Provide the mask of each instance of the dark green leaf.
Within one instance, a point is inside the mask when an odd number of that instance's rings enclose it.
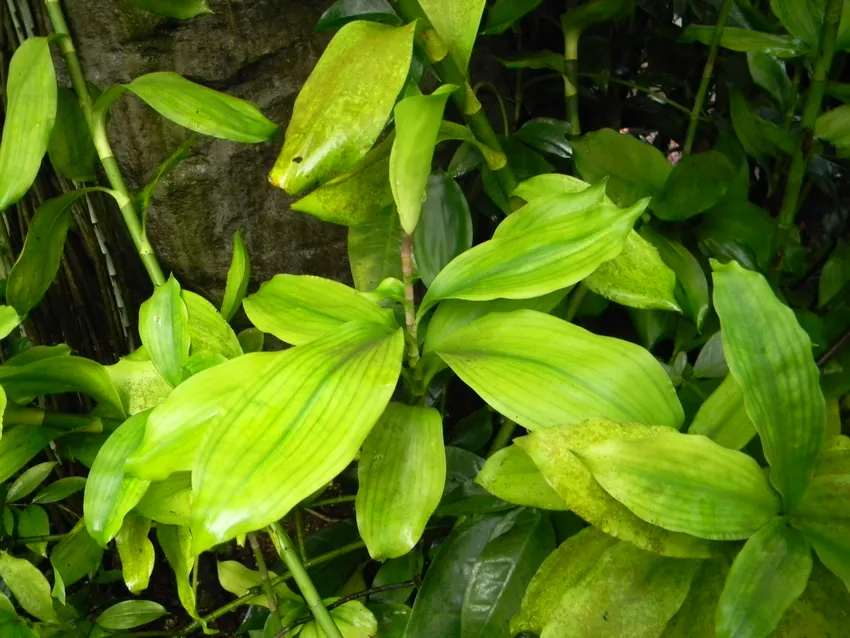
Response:
[[[55,121],[47,149],[50,160],[57,172],[68,179],[80,182],[95,180],[95,164],[97,156],[85,117],[74,92],[64,87],[58,87],[56,113]]]
[[[560,73],[564,73],[565,65],[565,60],[563,54],[548,50],[524,54],[508,58],[504,57],[497,57],[496,60],[505,67],[511,69],[548,69]]]
[[[825,0],[771,0],[771,8],[773,12],[779,19],[788,32],[800,39],[812,48],[816,47],[819,42],[824,15]]]
[[[8,489],[6,496],[6,502],[11,503],[19,500],[27,496],[39,486],[47,477],[56,465],[56,462],[45,462],[30,467],[19,476]]]
[[[836,297],[850,279],[850,242],[839,241],[823,268],[819,279],[818,304],[821,308],[826,305]]]
[[[491,438],[493,431],[493,412],[485,406],[459,421],[451,430],[451,437],[448,444],[473,452],[480,450]]]
[[[737,168],[721,153],[716,151],[686,156],[674,167],[660,193],[651,200],[650,208],[657,217],[666,221],[681,221],[706,211],[711,208],[723,198],[737,172]]]
[[[422,558],[421,551],[417,548],[405,556],[387,561],[379,568],[372,583],[372,588],[408,582],[420,575]],[[390,603],[403,604],[411,597],[414,587],[400,589],[374,593],[369,598],[370,602]]]
[[[128,629],[147,624],[167,614],[167,610],[161,605],[152,601],[142,600],[128,600],[113,605],[100,614],[96,619],[96,623],[103,628],[117,630]]]
[[[39,426],[19,425],[10,428],[6,428],[0,441],[0,481],[6,481],[42,450],[59,432]]]
[[[719,330],[709,338],[701,349],[693,366],[693,378],[722,379],[728,374],[728,369],[723,352],[722,334]]]
[[[399,217],[393,206],[387,206],[373,220],[363,224],[351,227],[348,232],[348,257],[356,289],[362,292],[371,291],[377,288],[380,283],[389,277],[401,279],[401,233]]]
[[[399,604],[375,604],[369,603],[369,608],[374,614],[378,623],[378,627],[376,636],[383,638],[404,638],[405,631],[407,626],[411,610],[408,606]]]
[[[697,233],[701,242],[719,247],[738,242],[751,250],[757,261],[759,267],[766,269],[770,267],[772,260],[772,248],[776,225],[776,221],[761,208],[749,202],[730,203],[720,204],[704,215]]]
[[[135,199],[137,203],[137,207],[140,212],[143,229],[147,224],[147,212],[151,201],[161,181],[191,155],[196,138],[195,134],[191,134],[168,158],[160,164],[153,176],[143,188],[135,194]]]
[[[516,22],[542,4],[543,0],[497,0],[488,12],[486,21],[482,30],[482,35],[494,35],[502,33]]]
[[[843,105],[820,115],[816,121],[814,130],[817,137],[826,141],[836,147],[840,155],[847,155],[850,151],[850,105]]]
[[[167,17],[184,20],[193,18],[199,15],[209,14],[213,13],[208,5],[207,0],[127,0],[132,4],[140,8],[153,13]]]
[[[536,150],[563,158],[568,159],[572,156],[572,148],[567,140],[570,130],[570,124],[562,120],[547,118],[537,118],[527,122],[515,133],[516,137]]]
[[[50,558],[51,564],[60,575],[65,587],[69,587],[91,573],[98,569],[104,551],[88,533],[82,519],[53,549]]]
[[[764,121],[756,113],[753,107],[738,88],[730,87],[730,99],[731,117],[735,133],[739,141],[748,154],[764,165],[773,157],[775,145],[765,133]]]
[[[561,17],[561,27],[566,32],[572,31],[579,33],[594,25],[624,17],[634,11],[634,2],[630,0],[596,0],[577,6],[572,6]]]
[[[770,34],[752,30],[727,26],[723,30],[720,46],[730,50],[743,52],[758,51],[782,59],[798,57],[808,52],[809,48],[804,42],[791,36]],[[715,30],[715,26],[689,25],[680,38],[680,42],[700,42],[707,45],[711,44]]]
[[[244,353],[259,352],[263,350],[265,338],[264,333],[256,328],[248,328],[238,333],[237,338]]]
[[[768,54],[758,51],[752,51],[747,54],[749,70],[754,82],[764,89],[778,102],[781,107],[785,106],[791,97],[792,88],[791,81],[786,71],[784,62]]]
[[[386,0],[336,0],[322,15],[315,27],[316,31],[323,31],[336,29],[355,20],[365,20],[397,26],[403,23]]]

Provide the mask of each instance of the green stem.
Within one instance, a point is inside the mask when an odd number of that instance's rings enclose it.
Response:
[[[102,118],[93,117],[93,104],[88,88],[59,0],[45,0],[47,11],[55,33],[59,36],[58,41],[75,92],[91,133],[100,160],[112,188],[123,196],[126,201],[121,207],[121,212],[130,235],[152,282],[156,286],[165,283],[165,278],[141,226],[128,189],[121,174],[105,132],[105,122]]]
[[[301,562],[287,534],[278,521],[270,526],[270,534],[276,545],[281,558],[292,575],[317,623],[327,638],[343,638],[333,619],[326,608],[322,599],[309,576],[304,566]]]
[[[296,536],[300,558],[303,561],[307,559],[307,555],[304,535],[303,516],[300,509],[296,509],[294,513],[294,519],[296,531]]]
[[[346,495],[342,496],[324,499],[319,500],[309,503],[309,506],[314,508],[319,507],[331,505],[347,503],[352,502],[356,499],[356,495]]]
[[[582,282],[572,291],[566,308],[565,319],[568,322],[572,322],[577,312],[589,289],[588,289],[586,285]]]
[[[414,280],[413,263],[413,237],[402,230],[401,258],[404,289],[404,299],[403,304],[405,315],[405,334],[407,345],[409,368],[415,369],[420,357],[418,347],[414,292],[413,284]]]
[[[82,415],[53,412],[33,407],[8,406],[3,414],[3,422],[7,425],[19,425],[42,426],[64,430],[80,430],[88,432],[102,432],[104,427],[100,418]]]
[[[506,137],[510,135],[510,126],[507,112],[503,98],[492,82],[486,81],[480,81],[472,89],[476,98],[481,89],[486,89],[493,94],[498,103],[502,119],[504,136]]]
[[[606,80],[612,83],[627,87],[646,94],[653,100],[676,109],[690,116],[691,109],[679,103],[668,98],[659,92],[659,90],[634,83],[630,81],[615,77],[606,77],[602,74],[594,73],[579,73],[579,77],[586,77],[598,80]],[[701,117],[699,119],[706,119]]]
[[[510,441],[516,428],[517,423],[507,418],[503,418],[502,423],[487,453],[486,457],[489,458],[497,452],[505,447]]]
[[[452,94],[452,99],[459,110],[468,126],[478,140],[494,150],[503,152],[502,146],[492,126],[484,113],[467,80],[466,72],[458,67],[451,55],[446,55],[440,60],[430,60],[434,69],[442,82],[455,85],[460,88]],[[419,4],[418,0],[396,0],[397,11],[404,21],[408,23],[418,20],[421,28],[417,29],[417,40],[426,52],[430,47],[425,46],[421,35],[431,28],[430,22]],[[506,197],[510,197],[517,185],[517,180],[509,164],[494,173]]]
[[[581,135],[581,130],[579,108],[578,79],[578,47],[581,30],[569,28],[564,30],[565,50],[565,66],[564,81],[567,119],[572,127],[570,133],[573,138]]]
[[[43,542],[51,543],[52,542],[58,542],[64,539],[66,535],[61,534],[59,535],[45,535],[28,537],[18,538],[11,541],[16,545],[22,545]]]
[[[697,128],[712,75],[724,27],[732,6],[732,0],[724,0],[720,10],[710,46],[708,58],[704,67],[702,77],[690,116],[690,120],[683,149],[683,155],[690,155],[695,139]]]
[[[253,553],[256,565],[262,580],[262,584],[268,604],[270,612],[277,622],[277,626],[281,626],[282,622],[278,608],[276,597],[270,581],[269,575],[264,557],[255,533],[249,533],[247,536]]]

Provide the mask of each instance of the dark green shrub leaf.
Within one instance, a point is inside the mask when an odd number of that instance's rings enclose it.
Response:
[[[443,121],[440,126],[440,128],[437,138],[437,143],[449,140],[458,140],[473,146],[478,152],[481,159],[485,160],[489,169],[494,170],[498,170],[504,167],[507,163],[507,158],[505,153],[494,150],[477,140],[469,127],[457,124],[453,122]],[[458,175],[453,174],[450,166],[448,173],[453,177],[457,177]]]
[[[551,510],[569,510],[570,507],[546,481],[540,471],[531,459],[520,447],[510,446],[500,450],[488,459],[474,480],[490,493],[507,502],[525,506]]]
[[[410,607],[400,604],[376,604],[369,602],[369,608],[375,616],[377,623],[377,632],[375,635],[384,638],[404,638],[405,631],[408,624],[411,611]]]
[[[754,638],[766,638],[771,635],[788,607],[804,592],[812,569],[811,545],[800,532],[789,527],[784,519],[776,518],[751,537],[735,559],[730,570],[717,608],[716,631],[717,638],[730,638],[734,636],[746,636]]]
[[[515,133],[516,137],[536,150],[563,158],[568,159],[572,156],[572,148],[567,140],[570,130],[570,123],[550,118],[537,118],[528,121]]]
[[[200,15],[213,13],[208,5],[207,0],[127,0],[132,4],[142,9],[162,16],[184,20],[190,19]]]
[[[4,210],[22,198],[35,179],[48,146],[56,115],[57,101],[57,87],[54,69],[47,37],[33,37],[26,40],[15,52],[9,65],[6,77],[5,102],[5,117],[0,145],[0,212]]]
[[[502,139],[502,145],[507,161],[517,180],[521,182],[535,176],[546,173],[550,173],[555,169],[540,153],[513,137]],[[508,193],[504,192],[499,180],[489,165],[481,167],[481,179],[485,192],[494,204],[506,215],[510,215],[514,208],[508,200]]]
[[[481,33],[483,35],[494,35],[502,33],[527,14],[531,12],[541,4],[544,0],[497,0],[487,13],[487,18]]]
[[[451,436],[448,444],[472,452],[478,452],[491,439],[493,432],[493,411],[488,407],[484,407],[461,419],[451,430]]]
[[[84,489],[86,482],[86,477],[67,477],[58,480],[47,486],[38,492],[32,501],[35,504],[47,504],[60,501]]]
[[[115,538],[115,545],[121,561],[122,575],[125,583],[129,591],[135,595],[147,589],[154,566],[155,554],[153,545],[149,538],[149,533],[151,526],[151,520],[145,517],[129,514],[124,517],[123,523]]]
[[[420,0],[420,4],[432,25],[445,44],[461,71],[465,73],[471,56],[476,36],[478,32],[485,5],[485,0],[467,0],[463,2],[457,2],[453,0]]]
[[[285,144],[270,175],[271,182],[294,195],[354,167],[372,146],[385,126],[397,97],[405,83],[410,65],[415,24],[394,28],[363,21],[356,21],[342,27],[328,46],[296,99],[293,115],[287,128]]]
[[[238,333],[237,338],[244,353],[259,352],[263,350],[265,338],[264,333],[256,328],[248,328]]]
[[[427,523],[440,501],[446,477],[446,459],[443,445],[442,420],[437,409],[390,403],[363,443],[358,471],[359,485],[355,505],[358,528],[373,559],[382,560],[399,557],[408,553],[419,540]]]
[[[440,271],[453,259],[472,246],[472,220],[466,199],[461,189],[453,179],[444,173],[438,173],[430,176],[426,189],[426,198],[422,205],[421,219],[414,235],[414,251],[417,272],[428,287]]]
[[[802,41],[792,36],[778,35],[740,28],[726,26],[723,30],[720,43],[721,47],[735,51],[744,52],[757,51],[782,59],[794,58],[808,53],[809,47]],[[715,26],[697,25],[689,25],[685,30],[680,38],[680,42],[700,42],[707,45],[711,44],[715,30]]]
[[[190,347],[189,317],[187,307],[181,295],[180,285],[172,275],[166,283],[156,288],[152,296],[141,305],[139,312],[139,334],[147,352],[160,375],[172,387],[178,386],[183,379],[183,367],[188,359]]]
[[[161,605],[152,601],[142,600],[128,600],[113,605],[100,614],[96,619],[96,623],[103,628],[115,630],[128,629],[147,624],[167,614],[167,610]]]
[[[563,54],[548,50],[544,50],[510,58],[498,57],[496,59],[499,63],[509,69],[548,69],[560,73],[564,73],[565,66],[565,62]]]
[[[744,397],[740,387],[732,375],[727,375],[721,384],[705,401],[700,408],[689,428],[688,433],[706,436],[718,444],[733,450],[741,450],[756,434],[756,430],[746,411],[744,404]]]
[[[811,47],[816,47],[820,39],[821,27],[824,17],[824,10],[825,2],[821,0],[771,0],[771,8],[773,12],[779,19],[788,32],[800,39]]]
[[[749,70],[754,82],[768,92],[778,103],[783,108],[791,97],[792,88],[791,81],[786,71],[784,62],[768,54],[758,51],[750,51],[747,55]]]
[[[836,297],[850,279],[850,242],[839,241],[823,268],[819,279],[818,304],[821,308],[826,305]]]
[[[651,200],[650,208],[657,217],[666,221],[681,221],[706,211],[722,200],[738,170],[727,157],[717,150],[685,157],[674,167],[660,193]]]
[[[99,568],[104,550],[87,532],[84,522],[81,520],[53,549],[50,557],[50,561],[54,568],[58,572],[65,587],[69,587]]]
[[[336,0],[322,15],[315,27],[315,31],[324,31],[336,29],[354,20],[366,20],[396,26],[400,25],[402,21],[393,10],[387,0]]]
[[[749,202],[727,203],[722,202],[703,216],[702,222],[697,231],[698,239],[708,248],[715,248],[708,253],[722,252],[724,246],[730,246],[736,243],[750,250],[759,268],[766,269],[770,267],[773,257],[772,250],[776,225],[776,221],[761,208]]]
[[[776,297],[764,277],[732,262],[724,266],[714,265],[714,303],[721,323],[724,351],[730,371],[742,389],[746,411],[758,431],[766,458],[771,466],[770,480],[783,497],[786,512],[793,511],[806,488],[815,460],[823,443],[826,418],[825,402],[819,384],[819,373],[812,356],[810,339],[797,322],[793,312]]]
[[[375,290],[381,282],[390,277],[398,279],[402,278],[401,263],[401,232],[399,216],[391,205],[382,210],[373,220],[350,228],[348,232],[348,257],[356,290],[363,292]]]
[[[819,138],[824,140],[836,147],[840,156],[845,156],[850,153],[850,105],[843,105],[820,115],[816,121],[815,126],[815,135]]]
[[[225,291],[221,307],[221,314],[227,322],[231,320],[240,307],[250,282],[251,269],[247,246],[240,229],[234,232],[231,262],[227,275]]]
[[[58,87],[56,114],[55,121],[47,149],[50,160],[57,172],[68,179],[79,182],[94,181],[97,156],[85,117],[74,92],[64,87]]]
[[[19,606],[28,613],[42,621],[57,623],[58,619],[53,608],[49,583],[41,572],[31,563],[24,559],[14,557],[4,551],[0,553],[0,576],[13,595]]]
[[[730,90],[730,104],[732,124],[738,140],[748,154],[764,165],[772,159],[775,149],[775,144],[765,133],[765,122],[756,113],[754,109],[740,90],[733,86]]]
[[[421,551],[417,548],[412,551],[409,555],[384,562],[378,570],[372,583],[372,588],[387,585],[405,583],[420,575],[422,563]],[[413,592],[414,587],[374,593],[369,598],[370,602],[392,603],[403,604],[408,600]]]
[[[56,465],[56,462],[44,462],[31,467],[24,471],[13,483],[9,488],[6,497],[6,503],[12,503],[25,497],[37,488],[47,477]]]

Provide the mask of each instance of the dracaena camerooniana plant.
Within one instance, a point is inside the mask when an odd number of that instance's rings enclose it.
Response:
[[[251,270],[246,243],[238,231],[220,308],[163,274],[145,233],[144,210],[157,184],[129,193],[105,132],[110,106],[126,92],[193,132],[242,143],[266,143],[279,129],[253,105],[164,72],[145,75],[91,97],[57,0],[45,1],[55,36],[24,40],[10,63],[0,165],[0,210],[20,201],[34,181],[58,117],[83,124],[85,150],[100,160],[110,188],[88,185],[46,202],[35,212],[24,247],[8,277],[0,319],[5,337],[39,304],[57,274],[74,203],[99,190],[113,196],[155,289],[137,317],[142,347],[111,367],[71,355],[67,346],[32,347],[0,366],[4,429],[0,447],[0,479],[6,482],[0,575],[16,605],[0,594],[0,629],[19,636],[92,635],[92,622],[64,592],[98,568],[105,547],[115,542],[124,583],[134,595],[148,588],[156,553],[149,531],[174,573],[178,600],[195,621],[178,633],[187,636],[241,603],[267,607],[263,636],[501,637],[526,632],[543,636],[766,637],[772,635],[844,635],[829,609],[832,573],[850,587],[850,445],[835,422],[840,391],[824,392],[810,337],[758,261],[732,246],[707,265],[662,226],[721,208],[747,207],[748,155],[759,161],[784,142],[738,93],[730,96],[734,130],[713,151],[691,154],[719,48],[750,51],[754,79],[794,112],[790,80],[773,56],[806,58],[814,64],[798,142],[794,137],[784,203],[768,253],[786,259],[794,243],[793,225],[814,134],[840,146],[847,116],[821,111],[825,79],[835,50],[846,46],[841,0],[814,9],[786,0],[770,3],[789,36],[724,26],[733,2],[723,0],[716,27],[689,27],[685,36],[711,45],[678,166],[644,142],[606,128],[580,137],[578,45],[585,30],[630,14],[631,1],[597,0],[571,8],[561,19],[566,51],[501,61],[509,68],[551,68],[563,78],[569,122],[534,120],[506,141],[495,134],[468,80],[468,65],[485,6],[482,0],[336,2],[323,18],[324,28],[340,26],[297,99],[270,182],[299,197],[292,209],[347,227],[354,286],[307,275],[279,274],[246,297]],[[372,589],[335,601],[306,573],[300,512],[356,460],[358,485],[354,502],[359,539],[312,561],[312,565],[363,547],[382,565]],[[576,313],[590,295],[628,307],[644,336],[678,313],[683,336],[667,367],[642,346],[576,326]],[[489,405],[503,420],[486,460],[444,441],[445,392],[452,373]],[[455,178],[433,167],[436,146],[459,140],[453,174],[479,169],[486,193],[504,215],[489,239],[473,246],[471,210]],[[196,601],[199,556],[235,539],[252,545],[257,571],[230,560],[217,563],[219,582],[236,600],[203,617]],[[26,466],[50,442],[67,440],[91,468],[87,478],[63,477],[18,507],[54,469],[55,461]],[[94,619],[100,636],[155,621],[166,610],[153,601],[125,600]],[[83,491],[83,519],[48,552],[50,525],[44,506]],[[518,167],[515,142],[572,160],[579,177]],[[30,405],[34,395],[81,392],[98,403],[90,415],[61,414]],[[497,0],[482,29],[501,33],[542,3]],[[141,7],[179,20],[209,13],[205,0],[132,0]],[[420,580],[425,529],[447,518],[450,531]],[[78,102],[59,97],[50,44],[62,51]],[[688,415],[679,396],[700,374],[717,380]],[[288,572],[279,576],[267,568],[257,534],[268,533]],[[94,167],[65,166],[58,150],[50,156],[56,170],[90,182]],[[573,531],[556,549],[555,516],[573,511]],[[229,324],[241,307],[254,327],[237,334]],[[292,347],[263,353],[264,332]],[[299,537],[296,549],[281,522],[292,513]],[[688,363],[685,341],[705,344],[695,364]],[[384,587],[404,596],[359,602]],[[423,93],[425,66],[439,82]],[[52,570],[43,570],[31,556],[49,556]]]

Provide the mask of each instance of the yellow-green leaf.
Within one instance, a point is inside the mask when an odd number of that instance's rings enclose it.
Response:
[[[13,595],[19,606],[28,613],[42,621],[55,623],[59,622],[53,607],[49,583],[40,570],[27,560],[14,557],[4,551],[0,553],[0,576]]]
[[[484,9],[485,0],[467,0],[460,2],[453,0],[421,0],[420,4],[426,15],[439,36],[444,42],[460,70],[465,74],[468,66]]]
[[[151,526],[151,519],[129,513],[124,519],[123,523],[115,538],[115,544],[121,561],[122,573],[125,584],[131,593],[137,594],[145,590],[148,586],[154,565],[155,553],[153,545],[149,538],[149,533]]]
[[[154,407],[163,401],[171,393],[172,388],[159,373],[156,367],[150,359],[140,360],[129,357],[122,357],[118,362],[105,368],[117,391],[126,414],[131,416]]]
[[[359,485],[355,505],[359,531],[373,559],[384,560],[407,554],[420,539],[427,523],[440,501],[446,478],[446,458],[443,443],[442,420],[437,409],[390,403],[364,442],[358,467]]]
[[[783,497],[786,512],[793,511],[806,488],[816,458],[823,444],[826,421],[826,405],[819,383],[819,373],[812,356],[810,337],[799,325],[792,310],[777,299],[763,275],[744,269],[734,261],[724,266],[714,265],[714,303],[721,323],[724,353],[731,373],[741,387],[747,413],[759,434],[766,458],[771,466],[770,480]]]
[[[397,97],[404,85],[411,62],[415,24],[395,28],[364,21],[354,21],[342,27],[325,50],[296,99],[293,114],[287,129],[284,146],[270,174],[270,181],[291,194],[296,194],[354,167],[372,146],[386,125]]]
[[[687,597],[662,634],[660,638],[715,638],[715,620],[718,600],[724,586],[731,562],[731,557],[723,556],[713,559],[704,560],[692,583]]]
[[[551,510],[567,510],[571,508],[546,481],[540,471],[531,459],[519,446],[509,446],[499,451],[488,459],[474,481],[490,493],[507,502],[525,506]]]
[[[258,292],[245,298],[243,305],[250,321],[259,329],[293,345],[305,344],[333,331],[349,321],[369,322],[389,326],[393,319],[391,310],[381,307],[345,284],[315,276],[281,274],[264,283]]]
[[[12,503],[25,497],[37,488],[47,477],[56,465],[56,462],[51,461],[38,464],[28,468],[16,479],[8,489],[6,496],[6,503]]]
[[[5,481],[13,475],[45,447],[59,432],[42,426],[19,425],[6,428],[0,441],[0,482]]]
[[[576,453],[590,470],[597,482],[612,496],[645,521],[668,530],[714,540],[747,539],[780,512],[780,502],[757,463],[746,454],[723,447],[702,436],[671,432],[657,433],[636,440],[614,439],[586,447]]]
[[[167,610],[161,605],[152,601],[140,600],[127,600],[115,604],[101,613],[96,620],[97,625],[106,629],[115,630],[127,629],[147,624],[167,614]]]
[[[527,310],[489,314],[454,332],[436,345],[436,351],[457,374],[492,406],[507,417],[531,430],[598,417],[620,422],[629,422],[680,427],[684,415],[669,377],[658,362],[644,349],[634,344],[612,338],[597,336],[579,327],[543,313]]]
[[[183,379],[183,368],[189,356],[190,342],[189,320],[187,307],[181,296],[180,285],[172,275],[166,283],[156,288],[152,296],[141,305],[139,313],[139,333],[146,350],[161,376],[173,387],[178,386]]]
[[[727,448],[740,451],[756,434],[756,430],[745,410],[743,396],[740,387],[732,375],[727,375],[721,383],[702,404],[687,431],[691,434],[702,435]]]
[[[250,281],[251,269],[247,246],[240,229],[234,232],[231,262],[227,275],[225,291],[221,307],[221,314],[226,321],[230,321],[239,308],[245,295]]]
[[[10,334],[21,322],[22,318],[18,314],[16,310],[11,306],[5,305],[0,305],[0,339],[4,338]]]
[[[158,523],[186,526],[190,525],[191,503],[191,477],[189,472],[177,472],[164,480],[151,482],[146,492],[134,509],[135,512]]]
[[[33,37],[26,40],[13,54],[6,77],[5,104],[5,117],[0,145],[0,213],[20,199],[33,183],[47,149],[54,123],[57,105],[57,83],[47,37]]]
[[[378,636],[378,625],[374,614],[360,601],[353,600],[331,610],[330,614],[343,638],[372,638]],[[309,621],[298,634],[301,638],[325,638],[326,634],[318,625],[316,621]],[[328,605],[337,599],[328,599],[324,601]]]
[[[241,346],[235,333],[225,319],[215,308],[211,303],[199,295],[185,290],[181,294],[188,313],[188,330],[190,338],[190,351],[192,355],[205,354],[219,354],[227,358],[234,358],[243,354]]]
[[[397,279],[402,279],[401,260],[401,234],[399,217],[393,206],[387,206],[368,222],[351,227],[348,232],[348,256],[355,287],[358,291],[365,292],[375,290],[381,282],[390,277]]]
[[[159,524],[157,528],[157,541],[175,575],[179,599],[183,607],[191,617],[198,619],[195,591],[190,582],[190,576],[195,560],[191,551],[192,547],[192,535],[188,527]]]
[[[251,589],[261,590],[263,583],[263,578],[259,571],[252,570],[237,561],[218,561],[217,566],[217,574],[219,583],[223,589],[238,597],[245,595]],[[279,582],[272,587],[277,599],[289,598],[297,600],[301,598],[293,593],[284,582]],[[264,593],[260,593],[247,599],[240,604],[255,605],[269,607],[268,599]],[[268,571],[270,578],[274,579],[278,576],[274,572]]]

